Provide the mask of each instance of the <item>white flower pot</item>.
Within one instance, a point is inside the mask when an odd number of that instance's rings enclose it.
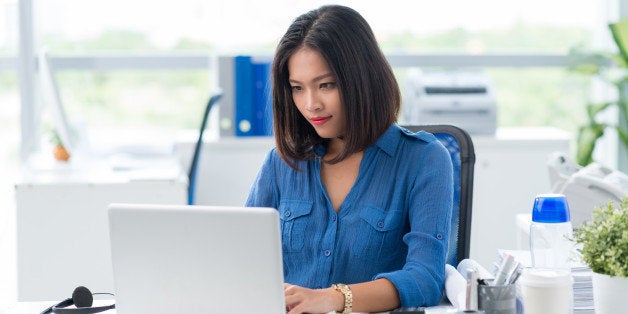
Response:
[[[595,314],[608,314],[625,313],[626,309],[628,309],[628,277],[612,277],[604,274],[600,274],[593,272],[592,278]]]

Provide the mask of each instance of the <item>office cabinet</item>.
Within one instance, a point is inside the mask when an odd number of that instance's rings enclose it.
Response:
[[[69,164],[57,164],[41,167],[35,164],[27,165],[15,187],[17,231],[17,296],[19,301],[58,300],[67,298],[76,286],[84,285],[94,292],[113,292],[113,286],[108,229],[107,208],[110,203],[148,203],[185,204],[187,200],[187,177],[183,174],[179,161],[170,158],[165,160],[136,161],[136,164],[114,165],[110,162],[76,162]]]

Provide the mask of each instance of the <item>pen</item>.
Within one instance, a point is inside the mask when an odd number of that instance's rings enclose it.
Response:
[[[496,273],[494,281],[492,283],[493,286],[499,285],[503,285],[508,284],[509,277],[514,269],[516,269],[516,261],[512,255],[505,255],[504,259],[503,259],[501,264]]]
[[[520,263],[517,263],[517,264],[509,279],[508,280],[508,284],[514,284],[521,274],[522,270]]]
[[[478,311],[478,274],[477,270],[473,269],[467,269],[467,283],[465,311]]]

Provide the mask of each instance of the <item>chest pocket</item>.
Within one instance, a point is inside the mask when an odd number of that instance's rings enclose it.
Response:
[[[362,239],[356,242],[354,253],[354,257],[364,260],[375,261],[388,258],[403,245],[401,232],[402,232],[402,211],[385,211],[373,206],[365,206],[360,213],[361,222],[359,230],[357,232],[357,239]]]
[[[313,201],[293,200],[281,200],[279,206],[279,212],[281,221],[282,241],[282,248],[284,252],[298,252],[302,250],[304,244],[305,232],[310,216],[313,205]]]

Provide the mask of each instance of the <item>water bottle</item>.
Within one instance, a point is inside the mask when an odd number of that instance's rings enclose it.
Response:
[[[570,264],[569,260],[573,244],[572,238],[573,228],[570,219],[570,213],[568,203],[566,197],[561,194],[540,194],[535,199],[532,214],[532,220],[530,228],[530,246],[532,262],[532,267],[537,268],[570,269]]]

